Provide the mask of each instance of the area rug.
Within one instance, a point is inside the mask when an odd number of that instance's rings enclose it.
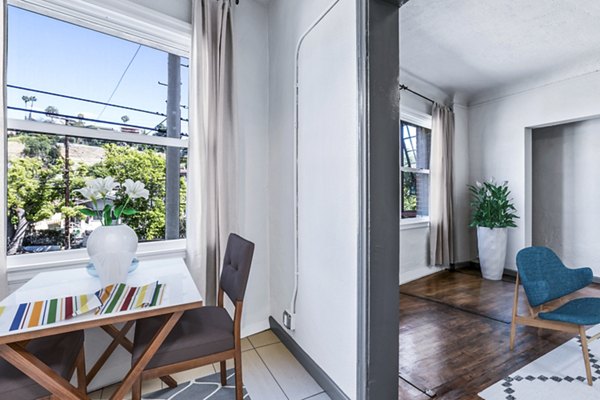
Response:
[[[189,382],[181,383],[175,388],[166,388],[143,396],[143,399],[164,400],[235,400],[235,377],[234,370],[232,369],[227,371],[227,385],[223,387],[220,383],[220,374],[218,373],[196,379]],[[243,400],[251,400],[245,387]]]
[[[590,387],[587,382],[580,341],[577,337],[558,347],[481,392],[479,396],[486,400],[514,400],[559,399],[596,400],[600,398],[600,346],[600,339],[588,344],[594,386]],[[588,337],[592,336],[600,331],[600,324],[591,328],[587,332]]]

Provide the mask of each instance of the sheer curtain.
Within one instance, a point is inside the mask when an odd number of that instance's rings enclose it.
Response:
[[[188,170],[187,225],[187,262],[207,305],[215,304],[219,267],[223,257],[227,237],[230,231],[235,230],[236,214],[236,159],[233,76],[233,50],[231,0],[194,0],[192,16],[192,46],[190,56],[190,89]]]
[[[0,43],[2,58],[2,64],[0,73],[0,77],[2,88],[2,92],[0,98],[0,112],[2,113],[0,117],[0,132],[2,132],[2,139],[0,142],[0,162],[4,171],[0,176],[0,186],[3,193],[1,197],[0,214],[0,229],[1,235],[4,239],[0,245],[0,299],[3,299],[8,293],[7,277],[6,258],[6,231],[7,225],[6,198],[6,167],[7,163],[6,132],[6,58],[7,4],[7,0],[0,0],[0,34],[2,35]]]
[[[452,202],[453,170],[452,165],[453,161],[454,119],[454,114],[450,108],[435,103],[433,107],[432,120],[430,174],[430,265],[448,265],[454,262],[453,245],[453,206]]]

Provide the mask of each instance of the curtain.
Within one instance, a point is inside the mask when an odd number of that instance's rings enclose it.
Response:
[[[0,162],[4,171],[0,176],[0,185],[3,194],[0,201],[0,229],[1,235],[4,239],[0,246],[0,300],[8,295],[6,259],[6,249],[7,241],[6,234],[7,230],[6,191],[7,146],[6,145],[6,65],[7,13],[7,0],[0,0],[0,32],[1,36],[0,41],[2,60],[0,75],[2,90],[0,97],[0,112],[2,113],[0,117],[0,131],[2,134],[2,139],[0,142]]]
[[[432,115],[431,150],[430,169],[430,265],[448,265],[454,262],[453,245],[453,208],[452,199],[453,177],[453,161],[454,117],[452,110],[447,107],[434,103]]]
[[[187,251],[186,260],[207,305],[215,304],[219,267],[222,261],[228,234],[235,229],[236,215],[236,160],[233,73],[233,51],[231,0],[194,0],[192,18],[192,43],[190,55],[190,90],[188,168],[187,221]]]

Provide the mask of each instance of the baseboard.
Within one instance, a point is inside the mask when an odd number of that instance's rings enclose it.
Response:
[[[269,329],[270,327],[269,321],[267,319],[248,325],[242,326],[241,331],[241,337],[245,337],[253,335]]]
[[[277,336],[286,347],[294,356],[313,378],[325,391],[332,400],[349,400],[349,398],[325,372],[295,341],[273,317],[269,317],[270,328]]]
[[[401,285],[418,279],[423,277],[440,271],[445,268],[440,267],[430,266],[432,267],[424,266],[416,269],[405,272],[400,271],[399,284]]]

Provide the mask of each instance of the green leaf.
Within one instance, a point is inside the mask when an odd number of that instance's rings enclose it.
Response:
[[[96,212],[90,209],[85,208],[80,210],[79,211],[86,216],[93,217],[97,215]]]
[[[122,209],[122,214],[129,216],[134,215],[138,212],[137,211],[131,208],[127,208],[123,210]]]
[[[111,225],[112,223],[112,206],[108,204],[106,204],[103,210],[102,214],[103,220],[103,224],[107,226]]]

